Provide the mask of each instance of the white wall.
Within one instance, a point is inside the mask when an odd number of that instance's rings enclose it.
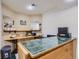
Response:
[[[41,22],[42,20],[42,16],[40,14],[36,15],[30,15],[20,14],[13,11],[6,7],[7,6],[2,5],[2,9],[4,9],[2,11],[4,16],[8,16],[10,19],[11,21],[11,19],[14,20],[15,24],[14,22],[14,27],[17,29],[30,29],[31,22],[32,20],[35,21]],[[20,20],[26,20],[27,24],[25,25],[20,25]],[[3,19],[4,21],[8,21],[9,20]]]
[[[31,22],[36,21],[40,23],[42,23],[42,15],[41,14],[39,15],[30,15],[29,17],[31,21]]]
[[[2,17],[1,6],[1,0],[0,1],[0,50],[2,46],[2,42],[1,44],[2,40]]]
[[[77,12],[78,14],[78,9],[76,5],[75,7],[68,9],[58,12],[55,12],[51,11],[44,14],[43,15],[43,21],[42,30],[43,34],[46,34],[44,35],[49,34],[57,34],[57,28],[60,27],[69,27],[69,32],[73,34],[72,35],[73,37],[77,37],[78,33],[78,16]]]

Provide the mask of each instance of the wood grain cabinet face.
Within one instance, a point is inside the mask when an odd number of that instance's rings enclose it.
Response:
[[[76,50],[72,48],[76,48],[75,46],[76,46],[75,40],[72,41],[65,44],[59,47],[57,47],[56,49],[51,51],[51,52],[49,52],[44,55],[41,55],[40,57],[37,58],[33,58],[33,59],[77,59],[75,57],[76,55],[75,53],[77,53],[75,52]],[[18,54],[19,54],[19,59],[32,59],[31,56],[29,55],[28,51],[25,53],[26,49],[23,49],[23,47],[18,43]],[[74,43],[74,44],[73,43]],[[75,56],[74,55],[75,55]],[[74,58],[73,57],[74,57]]]
[[[64,58],[67,59],[73,59],[73,42],[71,42],[67,44],[63,47],[65,49],[65,53]]]
[[[73,42],[71,42],[67,44],[58,48],[55,50],[37,59],[73,59]]]

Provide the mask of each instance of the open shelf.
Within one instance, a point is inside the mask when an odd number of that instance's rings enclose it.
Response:
[[[2,30],[5,32],[26,32],[37,31],[41,31],[39,30]]]

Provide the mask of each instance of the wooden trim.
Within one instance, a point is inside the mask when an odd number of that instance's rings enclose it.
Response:
[[[5,32],[25,32],[36,31],[41,31],[39,30],[2,30]]]
[[[77,40],[74,40],[73,43],[73,59],[77,59],[77,55],[78,57],[77,52]]]
[[[5,41],[9,41],[20,40],[30,39],[40,37],[43,35],[38,35],[36,36],[20,36],[12,38],[8,37],[6,37]]]
[[[32,30],[4,30],[4,32],[27,32]]]

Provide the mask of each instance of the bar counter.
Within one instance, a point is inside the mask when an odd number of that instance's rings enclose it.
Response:
[[[27,59],[34,59],[35,58],[35,59],[40,59],[40,57],[53,51],[56,50],[56,49],[61,47],[75,40],[75,39],[72,38],[61,38],[61,37],[48,37],[48,38],[40,38],[41,39],[29,40],[29,41],[23,41],[18,43],[18,45],[20,45],[19,48],[22,47],[23,50],[24,50],[24,53],[28,54],[30,58]],[[61,51],[61,52],[63,52]],[[43,59],[45,59],[43,58]],[[72,47],[73,48],[73,47]],[[73,49],[72,49],[73,50]],[[19,52],[20,53],[20,52]],[[26,59],[26,58],[25,58]],[[42,59],[42,58],[41,58]],[[52,59],[52,58],[51,58]],[[55,59],[55,58],[54,59]]]

